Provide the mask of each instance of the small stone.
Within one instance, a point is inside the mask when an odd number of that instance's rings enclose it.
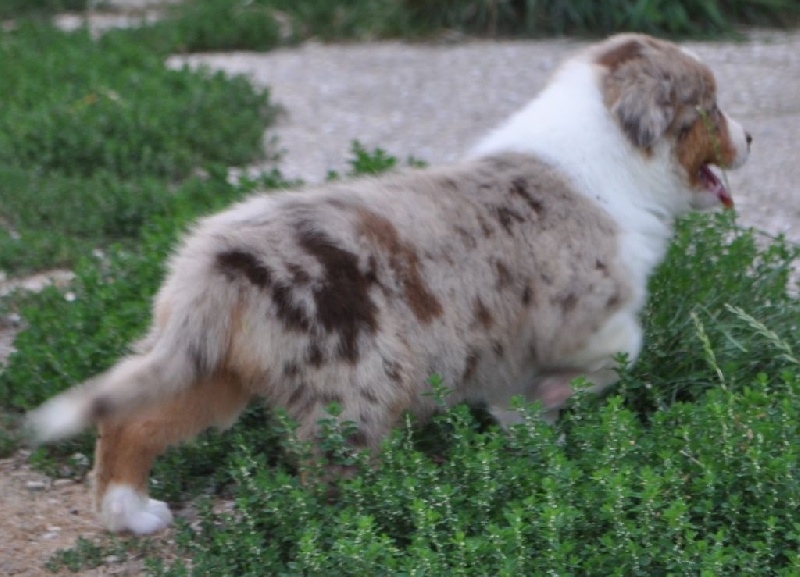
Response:
[[[43,481],[28,481],[26,484],[26,488],[31,491],[44,491],[47,487],[47,483]]]
[[[120,559],[117,555],[110,555],[105,558],[105,563],[110,564],[118,563]]]
[[[58,479],[54,481],[53,482],[53,487],[57,487],[56,488],[68,486],[74,484],[74,481],[71,479]]]
[[[76,453],[71,456],[71,459],[75,465],[82,466],[88,466],[89,460],[87,456],[81,453]]]

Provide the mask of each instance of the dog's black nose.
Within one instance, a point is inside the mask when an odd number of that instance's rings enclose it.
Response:
[[[751,144],[753,140],[753,139],[752,135],[748,132],[746,132],[746,142],[748,146],[748,148]]]

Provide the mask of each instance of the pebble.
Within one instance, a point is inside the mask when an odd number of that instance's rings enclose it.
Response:
[[[41,481],[30,481],[26,482],[26,488],[30,491],[34,492],[43,491],[48,487],[48,483]]]

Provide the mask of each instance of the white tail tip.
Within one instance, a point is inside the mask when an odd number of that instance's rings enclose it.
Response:
[[[87,425],[83,404],[80,399],[73,395],[58,395],[27,415],[27,426],[36,441],[43,443],[54,441],[77,434]]]

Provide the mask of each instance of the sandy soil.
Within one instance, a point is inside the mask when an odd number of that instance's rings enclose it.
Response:
[[[91,498],[86,484],[69,479],[54,480],[34,471],[27,463],[27,452],[20,452],[11,459],[0,460],[0,532],[2,539],[0,546],[0,575],[25,576],[54,575],[43,566],[53,553],[73,546],[79,536],[98,542],[109,539],[107,535],[96,521],[91,513]],[[88,576],[111,575],[141,575],[141,560],[134,558],[123,562],[112,557],[105,559],[102,567],[80,573]],[[69,571],[63,570],[55,575],[72,575]],[[162,537],[170,541],[170,533]]]
[[[250,76],[258,84],[271,86],[275,99],[287,108],[277,134],[285,153],[281,166],[287,175],[318,181],[328,168],[344,169],[351,139],[359,139],[368,146],[380,146],[403,159],[409,153],[435,164],[456,159],[477,137],[532,97],[556,64],[577,43],[559,40],[536,42],[475,42],[451,45],[411,45],[400,43],[335,46],[310,45],[263,54],[198,55],[170,61],[172,65],[204,65]],[[795,142],[800,131],[800,34],[764,33],[754,34],[752,42],[691,45],[717,72],[722,106],[739,118],[756,138],[749,166],[729,176],[742,222],[800,241],[800,159]],[[0,462],[0,575],[50,575],[42,566],[55,549],[72,546],[78,536],[101,540],[105,535],[91,516],[88,486],[69,479],[50,480],[30,469],[24,452]],[[85,575],[138,574],[142,568],[137,560],[120,563],[111,558],[106,565]],[[9,353],[14,322],[0,323],[0,359]],[[169,531],[159,542],[169,544],[172,535]]]

